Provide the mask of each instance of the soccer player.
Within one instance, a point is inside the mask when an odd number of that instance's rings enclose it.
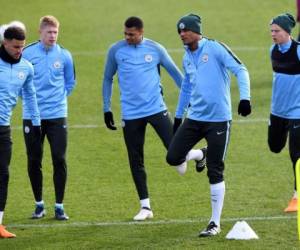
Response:
[[[284,147],[289,136],[289,151],[295,177],[295,168],[297,160],[300,158],[300,48],[299,44],[291,38],[291,30],[296,24],[294,17],[290,14],[286,13],[275,17],[271,21],[270,26],[271,36],[274,43],[270,48],[270,52],[273,71],[273,83],[270,120],[268,130],[268,144],[271,151],[278,154]],[[297,201],[296,180],[295,178],[294,186],[294,194],[284,212],[292,212],[297,211]]]
[[[177,131],[169,147],[167,155],[167,161],[170,165],[174,166],[182,164],[186,161],[186,155],[194,145],[204,138],[207,142],[207,153],[206,157],[207,173],[209,179],[211,196],[212,215],[208,225],[198,236],[202,237],[217,235],[220,231],[220,220],[225,192],[224,171],[224,162],[229,139],[232,116],[231,112],[230,81],[229,71],[237,77],[240,94],[240,102],[238,108],[238,113],[245,117],[251,113],[250,96],[250,84],[249,75],[247,69],[237,57],[227,46],[220,42],[203,37],[201,27],[201,19],[199,15],[192,14],[181,17],[177,24],[177,29],[180,37],[185,47],[185,52],[183,60],[184,75],[184,79],[182,83],[175,119],[174,126],[176,126]],[[188,111],[186,117],[182,125],[178,126],[181,122],[187,107]]]
[[[7,198],[9,177],[9,166],[11,158],[12,150],[10,123],[13,108],[14,108],[17,102],[18,96],[21,91],[23,92],[23,102],[28,113],[29,121],[32,125],[32,133],[34,133],[37,138],[40,137],[40,118],[37,105],[36,94],[33,82],[33,67],[28,61],[24,60],[21,56],[25,43],[25,32],[22,28],[14,26],[7,26],[4,32],[2,44],[0,48],[0,129],[0,238],[9,238],[16,237],[16,235],[7,231],[3,225],[3,216]]]
[[[40,40],[26,47],[24,50],[23,56],[33,64],[34,70],[34,84],[36,89],[38,105],[41,117],[41,126],[42,134],[40,139],[35,137],[32,131],[27,109],[23,108],[23,131],[27,151],[28,165],[28,172],[35,200],[35,210],[32,215],[32,219],[38,219],[43,217],[46,212],[42,194],[43,182],[42,168],[43,146],[44,140],[46,135],[50,145],[53,167],[53,177],[55,193],[55,218],[58,220],[66,220],[69,218],[64,211],[63,203],[67,174],[66,154],[67,144],[67,98],[71,93],[75,85],[75,74],[72,56],[68,50],[57,44],[59,28],[59,21],[53,16],[43,16],[40,20],[39,30]]]
[[[113,76],[118,72],[118,81],[120,88],[120,94],[122,113],[122,123],[124,139],[127,149],[131,172],[138,193],[141,208],[139,212],[133,219],[139,221],[148,219],[153,217],[153,213],[151,209],[146,177],[146,173],[144,163],[144,153],[143,149],[145,138],[146,124],[151,124],[167,149],[173,135],[172,124],[166,105],[163,100],[162,87],[160,80],[160,66],[163,66],[174,80],[177,86],[181,87],[182,77],[181,73],[163,46],[156,42],[143,37],[144,32],[143,25],[143,21],[138,17],[129,17],[125,22],[124,33],[125,39],[114,44],[109,48],[105,69],[103,83],[103,100],[104,118],[107,128],[113,130],[117,129],[114,123],[113,114],[111,110],[111,103]],[[195,150],[192,159],[202,160],[204,153],[200,150]]]

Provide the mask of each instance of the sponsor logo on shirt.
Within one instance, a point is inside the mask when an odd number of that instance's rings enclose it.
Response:
[[[146,62],[152,62],[153,58],[152,55],[147,54],[146,56],[145,54],[145,58],[144,58]]]
[[[55,61],[53,65],[55,69],[56,68],[57,69],[61,67],[61,65],[60,61]]]
[[[209,56],[208,58],[208,54],[204,54],[202,57],[202,61],[205,63],[208,62]]]
[[[20,80],[23,80],[25,77],[25,73],[22,71],[18,72],[18,75],[17,75]]]

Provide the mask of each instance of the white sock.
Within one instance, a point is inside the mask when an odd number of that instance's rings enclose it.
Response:
[[[297,191],[295,189],[294,193],[293,198],[296,199],[298,198]]]
[[[202,160],[203,156],[203,154],[202,150],[198,149],[194,150],[196,149],[191,149],[193,150],[190,150],[186,156],[186,161],[193,160]]]
[[[214,221],[216,225],[220,226],[220,222],[223,205],[225,193],[225,183],[223,180],[222,182],[215,184],[211,184],[210,187],[211,193],[211,197],[212,215],[210,221]]]
[[[42,199],[41,201],[37,201],[34,203],[38,206],[44,206],[44,201]]]
[[[64,203],[55,203],[55,208],[64,209],[63,204]]]
[[[0,211],[0,225],[2,225],[3,218],[4,212],[5,211]]]
[[[146,207],[150,209],[151,209],[150,204],[150,200],[150,199],[148,198],[140,200],[141,209],[142,207]]]

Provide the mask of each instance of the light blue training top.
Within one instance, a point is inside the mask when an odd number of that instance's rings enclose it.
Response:
[[[75,71],[72,57],[69,51],[56,44],[48,49],[40,41],[26,47],[23,52],[23,57],[32,63],[34,70],[34,79],[33,79],[37,94],[37,99],[41,117],[42,120],[47,119],[62,118],[67,117],[67,96],[71,93],[75,86]],[[23,108],[23,119],[28,119],[29,115],[26,109]],[[26,99],[22,104],[26,105]]]
[[[162,111],[167,109],[162,96],[162,87],[160,79],[160,64],[164,67],[174,80],[177,86],[180,88],[183,76],[163,46],[156,42],[146,38],[144,38],[138,45],[130,45],[124,40],[118,42],[112,45],[109,49],[104,73],[102,95],[103,93],[103,110],[106,112],[111,110],[111,102],[113,77],[118,71],[118,81],[120,89],[120,97],[123,120],[130,120],[145,117]]]
[[[232,120],[230,89],[230,78],[229,71],[237,77],[240,95],[240,99],[250,100],[250,81],[248,72],[246,68],[231,50],[225,45],[219,42],[205,38],[202,38],[198,43],[198,50],[191,52],[186,45],[183,59],[184,77],[181,89],[176,114],[176,118],[182,118],[187,108],[187,118],[199,121],[212,122],[220,122]]]
[[[40,125],[40,117],[38,109],[35,89],[33,83],[33,68],[31,64],[27,61],[25,59],[21,58],[20,62],[13,64],[3,61],[0,57],[0,126],[9,126],[12,114],[12,109],[16,106],[19,94],[22,90],[23,94],[23,104],[25,101],[24,108],[28,115],[28,119],[32,120],[33,125],[36,126]]]

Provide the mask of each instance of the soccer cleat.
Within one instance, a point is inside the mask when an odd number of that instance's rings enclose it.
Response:
[[[36,205],[35,211],[32,213],[32,217],[30,218],[35,219],[39,219],[45,216],[46,214],[46,209],[45,211],[44,206]]]
[[[187,163],[185,162],[177,166],[175,166],[175,167],[177,171],[180,175],[184,175],[186,173],[187,169]]]
[[[215,222],[211,221],[208,225],[206,229],[205,229],[201,232],[199,233],[199,237],[207,237],[214,236],[220,233],[221,231],[221,230],[220,226],[216,225]]]
[[[153,218],[153,213],[151,209],[144,207],[142,207],[138,214],[135,216],[134,216],[133,220],[138,221],[144,221],[144,220]]]
[[[284,212],[297,212],[298,208],[297,210],[297,198],[295,198],[293,197],[290,201],[287,207],[288,208],[285,208]]]
[[[12,238],[16,237],[16,235],[7,231],[6,228],[2,225],[0,225],[0,238]]]
[[[200,150],[203,152],[203,158],[200,160],[195,160],[196,164],[196,171],[198,172],[202,172],[206,166],[206,162],[207,148],[205,147]]]
[[[67,220],[70,218],[66,215],[68,214],[65,214],[63,209],[59,208],[55,208],[55,219],[58,220]]]

